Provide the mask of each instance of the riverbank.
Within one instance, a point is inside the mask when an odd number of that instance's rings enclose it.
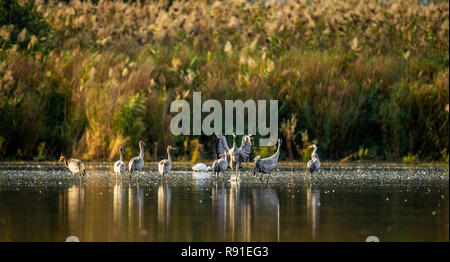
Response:
[[[321,162],[321,167],[342,166],[369,166],[402,167],[424,167],[428,166],[433,167],[449,167],[448,163],[442,162],[421,162],[414,164],[407,164],[400,162],[385,162],[367,161],[339,162],[335,162],[332,161],[328,162]],[[0,161],[0,166],[13,165],[62,165],[55,161]],[[204,163],[208,165],[211,165],[213,161],[209,160],[202,161],[200,160],[195,162],[189,161],[173,161],[172,164],[174,166],[192,166],[198,163]],[[295,167],[306,167],[307,162],[299,161],[278,161],[278,166],[282,167],[286,167],[290,166]],[[112,169],[114,162],[102,161],[85,161],[86,166],[93,166],[97,165],[106,166],[110,165]],[[157,167],[158,161],[146,161],[143,167]],[[244,168],[250,167],[254,166],[252,162],[244,163]]]

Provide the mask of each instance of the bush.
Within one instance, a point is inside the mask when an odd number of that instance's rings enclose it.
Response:
[[[403,157],[403,161],[402,162],[406,164],[417,164],[419,160],[418,160],[417,156],[410,153],[409,152],[407,156]]]

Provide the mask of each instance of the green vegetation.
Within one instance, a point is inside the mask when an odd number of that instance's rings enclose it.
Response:
[[[418,159],[416,155],[412,155],[411,153],[408,153],[408,155],[404,157],[403,158],[403,163],[408,164],[416,164],[418,163]]]
[[[62,152],[83,159],[100,160],[117,158],[119,145],[127,146],[126,157],[137,154],[139,138],[146,142],[147,160],[165,155],[165,147],[170,144],[177,146],[184,159],[213,158],[215,138],[203,136],[175,137],[168,130],[171,117],[169,106],[174,99],[184,98],[191,102],[192,91],[202,91],[202,99],[279,99],[280,134],[284,141],[282,159],[307,160],[311,151],[306,147],[314,141],[318,142],[321,159],[333,160],[348,159],[400,160],[414,156],[423,161],[448,160],[449,130],[449,1],[440,1],[427,5],[419,5],[417,1],[347,0],[291,1],[287,4],[239,1],[225,3],[210,1],[158,1],[154,2],[84,1],[18,1],[2,0],[0,8],[0,160],[26,159],[31,160],[56,159]],[[258,148],[256,152],[268,155],[274,153],[274,148]]]

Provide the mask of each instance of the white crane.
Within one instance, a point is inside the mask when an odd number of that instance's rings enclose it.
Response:
[[[212,168],[203,163],[198,163],[192,167],[192,170],[195,171],[206,171],[206,172],[211,170]]]
[[[120,160],[116,161],[114,164],[114,169],[116,177],[116,179],[118,175],[123,175],[125,173],[126,169],[126,165],[123,160],[123,153],[125,149],[125,147],[121,147],[119,148],[120,156]]]

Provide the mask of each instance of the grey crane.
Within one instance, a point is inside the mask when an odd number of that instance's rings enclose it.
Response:
[[[253,140],[253,136],[254,135],[250,134],[243,136],[240,148],[236,147],[236,135],[237,134],[233,133],[233,147],[230,149],[228,146],[225,136],[219,134],[215,134],[218,139],[216,148],[218,157],[226,151],[228,151],[228,161],[229,167],[233,170],[235,166],[238,173],[240,167],[240,163],[250,161],[251,156],[253,152],[253,148],[254,144]]]
[[[308,161],[307,166],[308,171],[312,174],[314,171],[318,170],[320,166],[320,162],[319,158],[317,154],[317,145],[315,144],[312,145],[308,147],[310,148],[314,148],[314,149],[311,155],[311,159],[312,160]]]
[[[230,162],[229,165],[232,171],[235,165],[236,167],[236,173],[239,169],[239,167],[240,161],[239,163],[240,157],[240,152],[241,154],[240,148],[237,148],[236,145],[236,135],[237,134],[233,133],[233,144],[232,148],[228,151],[229,153],[230,160],[228,161]]]
[[[123,160],[123,153],[125,149],[125,147],[121,147],[119,148],[120,156],[120,160],[116,161],[114,164],[114,169],[116,177],[116,179],[118,175],[123,175],[125,173],[126,169],[126,165]]]
[[[218,140],[217,139],[216,148],[217,158],[219,159],[222,154],[226,151],[229,151],[229,149],[226,138],[224,135],[215,133],[217,134],[215,134]]]
[[[228,150],[225,150],[224,153],[221,154],[219,159],[215,160],[212,165],[212,173],[213,171],[216,175],[217,178],[220,171],[221,172],[222,172],[224,178],[225,176],[225,172],[228,166]]]
[[[132,174],[135,171],[141,171],[144,165],[144,147],[145,143],[141,140],[139,143],[140,152],[139,156],[137,156],[133,158],[129,161],[129,165],[130,179]]]
[[[163,176],[169,173],[171,169],[171,160],[172,160],[171,156],[171,152],[172,150],[176,150],[176,148],[170,145],[167,148],[167,150],[168,158],[160,161],[158,164],[158,170],[161,176]]]
[[[263,174],[268,174],[266,183],[267,182],[268,183],[270,176],[271,172],[277,167],[280,151],[281,143],[282,145],[282,140],[278,138],[278,145],[276,153],[270,157],[261,159],[261,157],[260,156],[256,156],[254,160],[254,168],[253,173],[255,176],[257,172],[262,173],[260,177],[260,181],[263,182]]]
[[[64,165],[68,168],[71,173],[75,175],[75,174],[82,175],[84,176],[86,173],[86,168],[83,162],[77,159],[73,159],[73,158],[68,159],[63,155],[62,155],[59,160],[59,163],[64,163]]]

